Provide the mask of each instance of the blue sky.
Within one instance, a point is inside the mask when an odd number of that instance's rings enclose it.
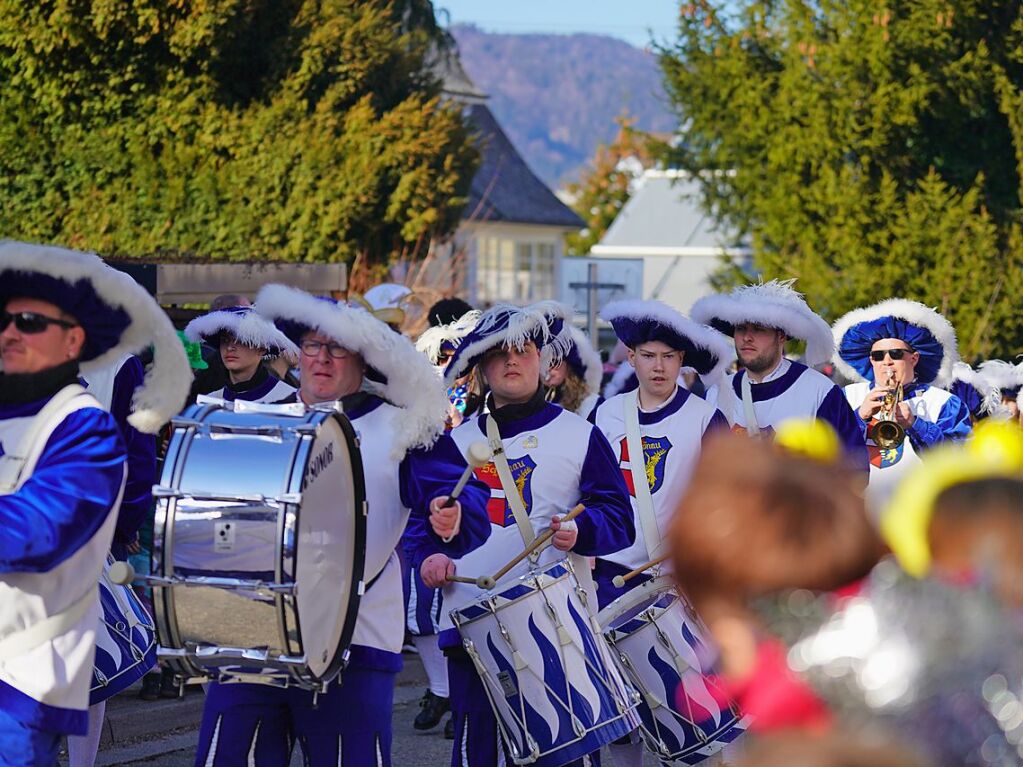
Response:
[[[451,23],[471,23],[488,32],[520,33],[535,32],[565,34],[584,32],[619,37],[639,47],[645,47],[652,38],[661,41],[674,38],[679,2],[675,0],[433,0],[439,17],[443,22],[442,8],[449,12]]]

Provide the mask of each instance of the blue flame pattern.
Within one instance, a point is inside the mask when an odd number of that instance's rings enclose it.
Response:
[[[517,674],[508,658],[503,655],[493,640],[493,633],[487,632],[487,646],[496,664],[501,672],[507,673],[519,692],[511,696],[504,695],[503,690],[491,690],[496,695],[503,695],[513,709],[523,712],[526,720],[524,729],[517,718],[514,722],[517,732],[511,733],[517,742],[520,754],[526,754],[529,750],[527,746],[527,731],[540,745],[541,749],[553,742],[554,734],[545,720],[521,695],[521,687]],[[504,722],[506,726],[511,723]]]

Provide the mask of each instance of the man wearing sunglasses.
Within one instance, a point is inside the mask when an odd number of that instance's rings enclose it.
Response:
[[[79,383],[79,373],[90,374],[155,342],[154,370],[138,392],[129,422],[152,435],[185,401],[190,380],[186,357],[169,320],[156,303],[131,278],[106,266],[96,255],[6,241],[0,247],[0,521],[0,765],[56,765],[61,735],[85,735],[88,727],[88,705],[100,611],[98,583],[110,549],[125,483],[125,446],[114,419]]]
[[[285,401],[340,407],[358,433],[368,505],[363,593],[343,678],[317,697],[310,691],[277,688],[261,684],[212,684],[208,687],[195,764],[209,767],[250,763],[259,767],[288,764],[294,743],[300,742],[308,766],[342,765],[390,765],[393,692],[401,661],[405,617],[401,568],[396,548],[406,525],[418,525],[454,556],[481,544],[491,532],[485,508],[489,493],[483,483],[472,479],[451,509],[440,508],[466,466],[449,436],[443,435],[446,396],[430,363],[403,337],[367,311],[326,300],[283,285],[266,285],[258,294],[254,309],[300,349],[300,389]]]
[[[937,444],[964,440],[971,431],[970,411],[959,398],[941,388],[951,383],[953,366],[959,361],[955,332],[949,322],[937,312],[921,304],[903,299],[890,299],[876,305],[849,312],[834,324],[833,333],[837,348],[835,362],[842,375],[854,381],[843,390],[865,432],[871,465],[868,498],[872,503],[881,504],[904,471],[918,461],[920,453]],[[905,440],[894,445],[876,441],[879,420],[892,420],[904,430]],[[901,385],[902,400],[895,404],[896,392]]]

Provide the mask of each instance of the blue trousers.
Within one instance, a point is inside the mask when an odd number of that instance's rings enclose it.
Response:
[[[0,708],[0,767],[56,767],[57,764],[61,733],[38,730],[12,718],[8,713]]]
[[[390,767],[392,706],[396,672],[350,667],[343,672],[340,685],[332,684],[327,693],[319,695],[314,707],[312,693],[296,688],[283,689],[257,684],[211,684],[207,692],[195,761],[196,767],[281,767],[288,764],[296,741],[304,751],[306,767],[335,767],[339,765],[365,767]]]

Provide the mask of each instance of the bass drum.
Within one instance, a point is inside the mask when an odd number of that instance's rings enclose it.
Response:
[[[322,689],[343,669],[354,629],[363,583],[366,525],[364,474],[354,429],[344,415],[333,409],[306,409],[302,404],[272,405],[207,400],[190,408],[175,420],[157,496],[153,565],[154,609],[162,659],[166,658],[180,676]]]

